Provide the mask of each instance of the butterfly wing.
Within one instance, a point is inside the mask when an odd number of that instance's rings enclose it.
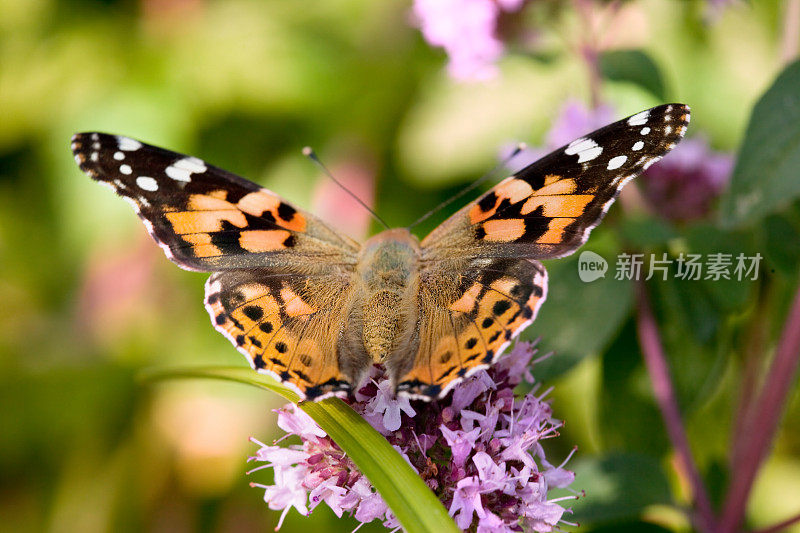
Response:
[[[317,399],[341,391],[348,391],[371,364],[366,358],[359,360],[348,358],[343,366],[338,362],[340,333],[346,326],[347,313],[353,293],[351,278],[346,273],[312,277],[260,268],[261,269],[231,270],[215,273],[207,281],[205,304],[214,324],[247,358],[256,371],[268,374],[286,384],[307,399]]]
[[[625,184],[659,160],[680,141],[690,120],[689,107],[681,104],[667,104],[650,109],[609,125],[578,139],[540,159],[508,178],[452,216],[424,239],[422,245],[429,255],[441,257],[445,255],[519,257],[546,259],[568,256],[585,242],[590,232],[601,220]]]
[[[419,301],[420,299],[419,344],[415,357],[391,360],[386,364],[400,392],[414,398],[430,399],[444,396],[454,385],[475,372],[492,364],[516,335],[532,322],[547,294],[547,272],[539,262],[525,259],[509,258],[478,258],[459,262],[460,268],[452,262],[446,274],[433,268],[421,271]]]
[[[339,234],[311,215],[289,204],[267,189],[194,157],[190,157],[139,142],[130,138],[99,133],[84,133],[73,136],[72,149],[77,163],[90,177],[113,188],[116,193],[130,202],[152,236],[171,260],[187,270],[209,271],[264,266],[296,266],[302,261],[311,269],[334,262],[354,265],[359,247],[357,243]]]
[[[361,374],[370,363],[349,356],[347,368],[339,368],[337,344],[349,298],[360,245],[339,234],[308,213],[290,205],[275,194],[251,182],[199,160],[123,137],[97,133],[84,133],[73,136],[72,147],[78,166],[95,180],[108,185],[132,204],[152,236],[173,262],[188,270],[215,271],[206,284],[206,306],[215,327],[241,351],[256,370],[272,375],[310,399],[348,389],[350,378]]]
[[[591,230],[599,223],[625,184],[669,152],[682,138],[690,119],[688,105],[668,104],[647,110],[597,130],[555,151],[511,176],[449,218],[422,241],[421,295],[420,346],[412,362],[392,366],[398,389],[413,397],[432,398],[440,396],[461,379],[493,363],[513,338],[532,322],[547,293],[547,277],[543,266],[535,260],[569,255],[585,242]],[[444,287],[434,292],[424,287]]]

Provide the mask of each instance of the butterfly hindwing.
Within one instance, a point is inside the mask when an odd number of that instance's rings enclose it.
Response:
[[[348,276],[333,276],[311,277],[288,273],[280,273],[264,268],[217,272],[207,280],[205,304],[215,327],[233,343],[257,371],[266,373],[288,385],[308,400],[350,389],[353,376],[342,374],[337,359],[337,342],[346,320],[345,307],[351,296],[352,287]]]
[[[421,284],[420,299],[419,345],[413,358],[387,364],[400,392],[415,398],[429,399],[443,396],[458,382],[495,362],[516,335],[534,320],[539,308],[545,299],[547,290],[547,273],[539,262],[523,259],[484,259],[480,258],[453,269],[460,273],[455,274],[449,269],[438,274],[428,273]]]
[[[73,136],[72,149],[80,168],[94,179],[110,186],[131,203],[155,240],[161,245],[168,257],[182,267],[191,270],[209,271],[243,267],[292,265],[305,260],[314,265],[330,257],[348,256],[344,260],[353,264],[358,245],[333,231],[313,216],[289,204],[267,189],[196,158],[169,151],[125,137],[96,133],[84,133]]]

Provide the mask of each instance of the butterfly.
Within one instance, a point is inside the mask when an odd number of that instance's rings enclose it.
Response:
[[[421,241],[404,228],[389,229],[360,244],[265,188],[203,161],[120,136],[85,132],[73,136],[71,147],[79,167],[92,178],[111,187],[129,201],[167,257],[184,269],[213,272],[205,285],[205,304],[215,328],[229,339],[257,371],[268,374],[309,399],[346,394],[359,384],[374,364],[382,364],[399,393],[419,400],[444,397],[457,383],[494,363],[517,335],[533,321],[547,294],[547,272],[539,260],[567,256],[580,247],[627,183],[669,152],[684,135],[691,116],[687,105],[669,104],[646,110],[581,137],[513,174],[447,219]]]

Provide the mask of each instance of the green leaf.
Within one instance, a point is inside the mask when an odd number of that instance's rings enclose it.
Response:
[[[638,516],[645,507],[654,504],[666,504],[671,501],[669,485],[665,475],[658,461],[648,456],[636,454],[615,454],[602,457],[593,457],[576,460],[573,466],[576,473],[575,487],[585,491],[586,497],[576,501],[573,506],[575,520],[581,523],[588,522],[603,522],[615,520],[629,520]]]
[[[796,275],[800,266],[800,216],[796,209],[787,213],[771,215],[766,218],[762,226],[763,237],[765,244],[764,249],[765,257],[769,264],[784,275],[791,278]]]
[[[729,275],[731,279],[705,279],[707,270],[702,273],[703,279],[691,282],[702,286],[703,290],[711,296],[715,304],[724,310],[733,311],[739,311],[746,305],[756,283],[747,277],[744,270],[739,271],[735,270],[739,264],[739,255],[744,254],[745,267],[749,265],[749,258],[755,256],[758,251],[752,243],[752,236],[742,231],[725,231],[713,226],[705,224],[698,224],[687,229],[685,235],[686,243],[690,252],[702,254],[704,263],[708,265],[712,254],[729,254],[731,262]]]
[[[635,250],[646,249],[657,246],[665,245],[671,240],[675,239],[678,235],[674,228],[664,221],[658,218],[647,216],[627,216],[621,221],[620,226],[621,236],[625,240],[627,248]]]
[[[305,401],[298,404],[302,410],[309,414],[350,458],[378,491],[405,530],[409,532],[458,532],[459,530],[439,500],[399,453],[373,428],[358,414],[340,399],[334,397],[317,402]],[[298,394],[268,377],[245,368],[233,367],[193,367],[173,369],[158,369],[149,371],[142,376],[146,381],[174,378],[209,378],[227,380],[247,384],[272,391],[295,403],[299,400]]]
[[[633,49],[631,50],[623,50],[609,51],[602,54],[599,59],[599,66],[602,76],[609,80],[631,82],[643,88],[662,101],[666,100],[666,93],[664,81],[657,65],[647,54],[640,50]]]
[[[800,181],[797,170],[800,166],[800,90],[800,61],[796,61],[785,69],[754,107],[732,176],[730,186],[721,200],[721,215],[723,224],[730,227],[752,224],[767,215],[783,208],[800,195]]]
[[[639,347],[635,321],[631,318],[626,323],[609,347],[603,354],[600,360],[602,364],[601,384],[598,401],[599,411],[599,426],[604,446],[622,452],[645,452],[653,454],[663,454],[669,450],[669,442],[664,430],[661,417],[652,395],[652,387],[647,375],[642,368],[642,359]]]

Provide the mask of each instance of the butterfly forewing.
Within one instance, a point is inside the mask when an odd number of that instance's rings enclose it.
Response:
[[[352,265],[359,246],[330,229],[313,216],[294,207],[267,189],[196,158],[183,155],[139,142],[130,138],[99,133],[84,133],[73,136],[72,149],[80,168],[94,179],[111,186],[118,194],[131,202],[150,233],[174,262],[185,269],[205,271],[273,265],[280,266],[295,264],[306,257],[310,266],[318,264],[318,258],[345,255]]]
[[[689,107],[681,104],[668,104],[644,111],[583,136],[542,158],[508,178],[454,215],[431,233],[422,243],[430,255],[436,254],[436,250],[447,250],[450,256],[462,253],[507,257],[552,258],[568,255],[583,244],[591,231],[603,217],[625,183],[637,176],[675,147],[685,132],[690,119]]]

